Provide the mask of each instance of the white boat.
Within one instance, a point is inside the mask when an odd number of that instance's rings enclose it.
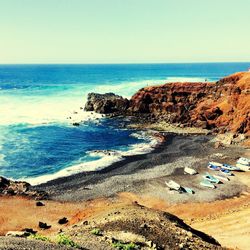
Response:
[[[215,174],[214,177],[222,181],[229,181],[230,180],[227,176],[219,174]]]
[[[250,166],[247,166],[243,164],[237,163],[236,166],[237,167],[242,171],[250,171]]]
[[[166,183],[166,184],[169,188],[171,190],[181,191],[181,186],[179,184],[172,180],[169,181],[164,183]]]
[[[216,162],[209,162],[208,165],[214,165],[212,166],[222,167],[223,165],[223,164]]]
[[[223,169],[226,169],[232,171],[239,171],[240,169],[234,166],[227,164],[223,164]]]
[[[210,173],[205,173],[207,174],[203,175],[203,178],[208,181],[212,183],[216,183],[216,184],[220,183],[220,180],[216,178],[212,175],[208,174]]]
[[[183,189],[186,193],[193,194],[195,193],[192,189],[187,187],[183,187]]]
[[[242,157],[238,159],[237,163],[248,166],[250,166],[250,159]]]
[[[196,170],[189,167],[185,167],[184,170],[185,173],[192,175],[194,175],[198,173]]]
[[[214,189],[215,188],[215,184],[214,186],[211,182],[207,180],[204,180],[200,182],[200,185],[210,188]]]
[[[220,171],[222,174],[229,176],[233,176],[234,175],[230,170],[223,168],[221,168]]]

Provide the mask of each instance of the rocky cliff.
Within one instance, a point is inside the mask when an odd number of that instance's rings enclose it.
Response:
[[[95,111],[101,113],[112,113],[116,112],[120,114],[129,115],[133,114],[140,117],[145,116],[155,120],[183,124],[183,126],[207,128],[221,133],[230,132],[241,134],[250,135],[250,72],[240,72],[224,78],[216,82],[211,82],[207,83],[201,82],[192,83],[186,82],[182,83],[178,82],[155,86],[146,87],[141,89],[133,95],[130,101],[119,96],[112,94],[99,95],[91,93],[88,97],[88,101],[84,110]]]
[[[250,135],[250,72],[245,73],[237,73],[222,79],[214,83],[173,83],[150,87],[147,87],[140,90],[132,97],[130,104],[130,111],[137,113],[149,113],[153,114],[157,117],[174,123],[181,123],[190,126],[200,127],[210,129],[214,129],[220,132],[227,132],[242,133]]]

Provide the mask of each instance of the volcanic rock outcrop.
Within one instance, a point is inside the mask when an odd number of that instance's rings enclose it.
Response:
[[[22,181],[13,181],[8,179],[1,176],[0,177],[0,195],[17,195],[28,196],[33,197],[39,199],[47,199],[48,195],[46,192],[41,191],[31,190],[31,186],[29,183]]]
[[[85,110],[94,111],[101,113],[112,113],[116,112],[125,115],[145,116],[152,117],[159,121],[163,120],[167,122],[183,124],[184,126],[199,127],[213,130],[220,133],[231,132],[235,134],[244,134],[250,137],[250,72],[240,72],[224,78],[216,82],[198,82],[194,83],[186,82],[178,82],[155,86],[151,86],[143,88],[133,95],[130,101],[119,96],[112,94],[98,95],[100,94],[89,94]]]
[[[150,87],[147,87],[140,90],[132,97],[130,105],[130,110],[134,112],[154,114],[156,117],[160,117],[173,123],[181,123],[190,126],[200,127],[210,129],[214,129],[220,132],[224,132],[243,133],[249,135],[250,131],[250,72],[246,73],[238,73],[222,79],[214,83],[173,83]]]
[[[119,111],[125,111],[129,106],[129,100],[118,95],[112,94],[114,93],[99,94],[93,93],[89,93],[88,95],[87,102],[85,106],[85,111],[95,111],[95,112],[104,114],[113,113]]]

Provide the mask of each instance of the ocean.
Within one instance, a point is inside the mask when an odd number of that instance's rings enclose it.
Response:
[[[67,176],[84,171],[90,171],[102,169],[114,162],[121,160],[123,156],[149,152],[157,142],[143,132],[119,128],[118,121],[106,119],[98,114],[82,111],[89,92],[107,93],[112,92],[129,98],[139,89],[145,86],[177,81],[215,81],[230,74],[240,71],[246,71],[249,67],[250,63],[202,63],[192,64],[146,64],[60,65],[0,65],[0,175],[17,180],[25,180],[33,184],[39,184],[63,176]],[[72,121],[82,121],[81,126],[77,127],[73,126]],[[102,150],[110,150],[108,155]]]

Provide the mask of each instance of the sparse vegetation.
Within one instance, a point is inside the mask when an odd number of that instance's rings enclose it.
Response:
[[[57,242],[59,245],[63,245],[76,248],[80,248],[81,247],[67,236],[64,234],[59,234],[57,237]]]
[[[116,241],[118,242],[112,243],[112,246],[121,250],[132,250],[139,249],[137,245],[136,244],[132,242],[128,243],[124,243],[120,241]]]
[[[32,239],[44,241],[51,242],[50,238],[47,237],[42,235],[36,234],[32,234],[27,238]]]
[[[96,229],[91,230],[91,234],[98,236],[102,236],[102,233],[100,229],[98,228],[94,228]]]

